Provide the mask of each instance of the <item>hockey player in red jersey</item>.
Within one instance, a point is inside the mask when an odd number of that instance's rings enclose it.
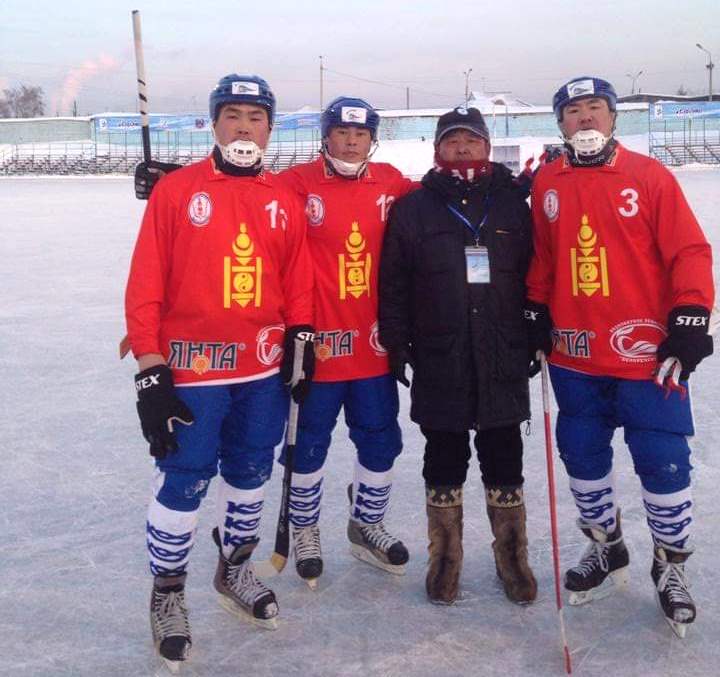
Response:
[[[387,353],[378,340],[377,315],[377,275],[380,252],[388,211],[394,200],[408,192],[413,184],[390,164],[369,162],[377,140],[379,115],[365,100],[341,97],[331,102],[321,116],[322,151],[317,161],[289,168],[279,176],[286,184],[293,187],[306,203],[309,248],[313,259],[315,276],[316,366],[313,387],[300,412],[290,500],[290,516],[297,572],[313,586],[323,567],[318,521],[323,490],[323,467],[338,414],[343,407],[350,434],[357,450],[353,484],[349,487],[350,509],[348,535],[354,556],[393,573],[403,573],[409,554],[401,541],[387,533],[384,521],[391,493],[393,461],[401,450],[401,432],[397,422],[398,398],[396,382],[389,373]]]
[[[590,544],[580,563],[564,574],[571,603],[582,604],[607,593],[627,581],[629,557],[623,539],[613,477],[611,440],[615,429],[622,426],[640,480],[647,521],[653,541],[654,560],[651,574],[662,610],[676,633],[682,637],[697,613],[686,580],[685,563],[692,551],[689,539],[692,522],[688,436],[694,434],[687,380],[700,361],[713,352],[712,337],[707,334],[714,300],[711,250],[674,176],[657,161],[630,151],[613,138],[616,116],[616,94],[611,84],[599,78],[579,77],[560,87],[552,103],[565,143],[565,154],[539,170],[532,191],[535,254],[529,273],[526,318],[531,338],[531,366],[536,368],[536,350],[549,355],[550,373],[559,409],[557,428],[558,447],[570,479],[570,488],[580,513],[579,525]]]
[[[249,559],[258,541],[264,486],[271,474],[274,447],[282,441],[288,401],[287,387],[293,351],[288,349],[296,335],[311,330],[313,274],[306,240],[303,207],[295,194],[262,168],[262,157],[271,131],[276,98],[262,77],[233,75],[222,78],[209,96],[215,143],[211,157],[168,174],[158,182],[148,202],[132,261],[126,294],[127,335],[141,372],[135,377],[141,426],[158,470],[147,519],[147,545],[153,582],[150,614],[154,641],[161,657],[175,669],[188,657],[191,640],[184,595],[186,569],[196,532],[199,507],[212,477],[219,473],[217,522],[213,535],[220,551],[214,584],[226,609],[272,629],[278,609],[274,593],[255,576]],[[312,369],[312,346],[309,342],[304,366],[309,379]]]

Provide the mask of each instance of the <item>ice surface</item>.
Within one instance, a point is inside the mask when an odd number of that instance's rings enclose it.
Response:
[[[143,205],[134,198],[130,178],[0,179],[0,213],[2,217],[2,299],[0,303],[0,363],[2,367],[2,461],[0,480],[0,676],[151,676],[155,667],[147,614],[150,582],[144,548],[144,522],[152,469],[135,415],[132,361],[118,362],[117,345],[124,332],[122,297],[129,260]],[[426,544],[420,434],[407,418],[407,391],[401,388],[405,451],[399,459],[389,524],[412,550],[406,577],[387,575],[357,561],[347,553],[345,487],[352,472],[353,454],[343,423],[338,426],[330,455],[322,527],[326,571],[315,593],[296,577],[292,563],[273,583],[281,606],[280,627],[274,634],[241,623],[218,606],[210,584],[217,554],[210,537],[214,493],[205,503],[187,585],[195,648],[185,674],[201,676],[374,675],[432,677],[439,675],[562,675],[563,671],[554,598],[539,381],[532,382],[534,427],[526,442],[526,480],[531,560],[539,581],[540,599],[524,609],[507,602],[496,579],[478,469],[473,462],[466,487],[465,558],[462,583],[467,599],[453,608],[428,605],[424,591]],[[631,556],[632,589],[587,608],[566,608],[565,617],[576,675],[633,675],[704,676],[717,674],[720,663],[720,598],[718,594],[720,439],[720,359],[716,356],[704,363],[693,378],[697,435],[694,441],[696,552],[688,567],[700,613],[684,642],[675,638],[657,611],[650,579],[651,549],[636,478],[621,435],[616,435],[618,487],[624,510],[624,525]],[[676,172],[717,252],[720,245],[720,170]],[[563,568],[574,563],[583,545],[562,466],[556,463]],[[272,477],[260,549],[263,557],[271,552],[280,488],[280,472]]]

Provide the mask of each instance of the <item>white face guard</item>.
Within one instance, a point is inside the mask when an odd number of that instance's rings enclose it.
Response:
[[[376,150],[378,145],[376,141],[373,141],[369,152],[366,158],[360,162],[352,163],[336,158],[330,154],[327,148],[327,144],[323,143],[323,153],[335,172],[345,177],[356,178],[360,176],[364,171],[370,159]]]
[[[573,149],[578,158],[596,155],[602,151],[613,136],[607,137],[597,130],[591,129],[587,130],[579,130],[570,137],[564,137],[564,139]]]
[[[246,140],[236,140],[225,146],[221,145],[216,141],[218,147],[224,160],[230,164],[240,168],[248,168],[253,166],[262,161],[264,152],[255,142]]]

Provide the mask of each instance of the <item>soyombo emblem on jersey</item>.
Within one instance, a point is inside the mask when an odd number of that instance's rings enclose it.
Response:
[[[623,362],[653,362],[656,358],[657,346],[666,337],[666,332],[662,324],[648,318],[641,318],[624,321],[610,329],[610,344],[613,351],[617,353]]]
[[[597,247],[597,235],[590,226],[588,217],[585,213],[581,219],[581,225],[579,229],[577,239],[579,247],[570,249],[572,285],[573,296],[578,296],[581,291],[588,296],[593,296],[600,288],[603,296],[609,296],[609,284],[606,251],[605,247]]]
[[[351,226],[351,232],[345,241],[346,254],[338,254],[339,294],[339,299],[345,300],[348,294],[358,299],[364,292],[371,296],[370,283],[370,277],[372,258],[370,253],[362,253],[366,247],[366,241],[359,228],[359,224],[356,220]]]
[[[558,218],[559,210],[559,199],[557,191],[551,188],[550,190],[546,191],[543,197],[543,206],[544,212],[549,222],[553,222]]]
[[[310,226],[317,226],[321,225],[324,219],[325,211],[324,201],[320,196],[313,194],[309,194],[307,198],[306,207],[306,213]]]
[[[248,233],[246,223],[241,223],[239,233],[232,244],[233,257],[228,256],[224,257],[224,281],[223,308],[230,308],[234,302],[245,308],[251,301],[255,307],[260,307],[262,302],[262,258],[253,256],[254,250],[254,245]]]
[[[188,215],[192,223],[196,226],[203,226],[208,223],[212,214],[212,202],[208,194],[204,192],[200,192],[193,195],[188,205]]]

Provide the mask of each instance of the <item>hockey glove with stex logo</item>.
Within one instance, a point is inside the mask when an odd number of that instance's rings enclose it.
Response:
[[[150,445],[150,455],[159,460],[164,459],[167,455],[176,451],[178,447],[173,425],[175,421],[190,426],[194,421],[193,414],[184,402],[177,397],[170,368],[163,364],[143,370],[134,377],[138,396],[137,407],[143,435]]]
[[[679,382],[688,380],[689,376],[703,359],[713,353],[713,337],[709,334],[710,324],[710,311],[701,305],[676,306],[670,313],[668,319],[668,335],[659,345],[657,351],[658,368],[656,374],[656,381],[659,385],[671,388],[680,388]]]
[[[300,403],[306,398],[310,388],[315,369],[314,336],[314,329],[309,325],[295,325],[286,330],[284,341],[284,352],[280,368],[280,374],[284,383],[290,386],[292,398],[295,402]],[[296,381],[293,376],[293,365],[295,346],[295,337],[302,341],[303,352],[301,368],[301,373]]]
[[[550,356],[553,347],[552,332],[552,320],[547,305],[528,300],[525,301],[524,316],[528,340],[528,355],[529,363],[528,374],[531,379],[541,371],[541,365],[538,353],[542,352],[546,357]]]

